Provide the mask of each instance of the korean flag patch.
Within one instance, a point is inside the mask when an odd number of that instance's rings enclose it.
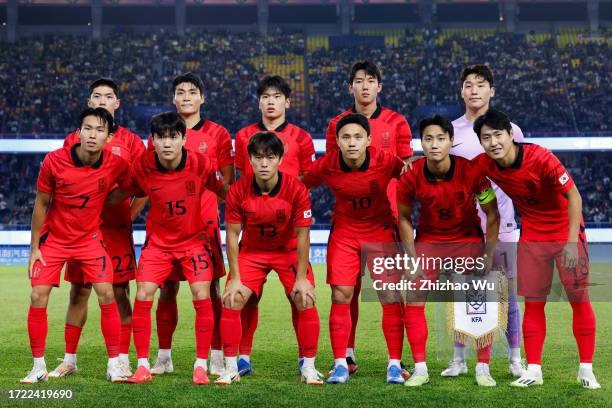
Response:
[[[303,215],[304,213],[304,219],[310,218],[312,217],[311,213],[311,209],[310,209],[306,211],[304,211]]]
[[[559,179],[559,182],[562,184],[560,185],[565,185],[569,180],[569,176],[566,171]]]

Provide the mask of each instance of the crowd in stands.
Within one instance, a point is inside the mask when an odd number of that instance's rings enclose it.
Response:
[[[51,35],[20,38],[17,43],[0,47],[0,133],[5,137],[52,134],[62,135],[74,130],[76,117],[88,97],[87,84],[99,76],[113,77],[120,85],[123,107],[117,112],[119,123],[145,136],[151,112],[172,106],[171,81],[179,72],[194,71],[203,77],[206,88],[206,116],[235,132],[258,117],[255,89],[257,80],[271,69],[256,59],[266,55],[297,55],[303,57],[303,72],[290,72],[305,88],[293,90],[304,100],[291,110],[291,119],[314,134],[323,133],[330,118],[352,105],[347,86],[347,70],[354,61],[367,58],[379,63],[383,71],[382,103],[404,114],[414,129],[420,118],[419,106],[438,105],[459,106],[460,71],[470,63],[489,63],[496,73],[497,94],[492,105],[507,112],[527,133],[565,131],[575,132],[608,131],[612,128],[608,97],[612,85],[612,72],[609,61],[602,57],[610,54],[611,42],[607,31],[602,32],[603,41],[584,41],[558,46],[554,36],[540,38],[523,34],[489,33],[478,35],[422,30],[408,31],[395,42],[383,46],[361,45],[356,40],[355,47],[308,49],[305,34],[277,29],[267,36],[252,33],[188,32],[183,36],[161,31],[143,34],[119,32],[94,41],[86,37]]]

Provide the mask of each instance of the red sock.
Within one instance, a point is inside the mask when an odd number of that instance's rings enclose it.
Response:
[[[359,299],[361,287],[361,279],[358,279],[355,287],[353,296],[351,300],[350,306],[351,322],[351,329],[347,346],[349,348],[355,348],[355,342],[356,330],[359,318]]]
[[[211,299],[196,300],[192,300],[196,314],[195,321],[196,351],[196,357],[202,359],[206,359],[208,356],[210,348],[214,324],[214,319]]]
[[[298,357],[302,357],[303,355],[302,345],[300,342],[300,338],[298,330],[299,328],[299,312],[295,305],[294,305],[292,301],[290,302],[291,312],[292,323],[294,330],[294,331],[298,345]]]
[[[101,314],[101,327],[103,336],[105,340],[107,351],[109,358],[118,357],[121,340],[121,321],[117,305],[114,300],[111,304],[100,304]]]
[[[311,308],[299,311],[298,340],[300,347],[300,357],[311,358],[316,357],[318,345],[318,341],[320,332],[320,323],[318,313],[316,307],[314,306]]]
[[[226,357],[236,357],[238,353],[238,348],[242,337],[242,332],[241,311],[223,307],[220,324],[221,334],[223,345],[223,352]]]
[[[578,302],[570,302],[573,312],[573,331],[578,347],[580,362],[583,363],[592,363],[595,348],[596,338],[596,319],[590,302],[584,301],[580,301]]]
[[[32,356],[35,358],[39,358],[44,357],[48,330],[47,313],[46,307],[39,308],[30,306],[27,319],[28,331]]]
[[[382,316],[382,326],[388,349],[389,359],[401,359],[403,346],[404,334],[404,326],[402,314],[403,303],[382,304],[383,315]]]
[[[239,353],[245,355],[250,355],[252,350],[254,335],[258,325],[258,306],[245,305],[241,312],[241,316],[242,336],[239,343]]]
[[[211,349],[216,350],[222,350],[222,344],[220,327],[220,323],[223,305],[220,297],[212,297],[211,299],[213,312],[214,324],[211,343]]]
[[[119,353],[122,354],[129,354],[130,345],[131,343],[132,327],[132,323],[128,323],[126,324],[121,324],[121,336],[120,349]]]
[[[348,340],[350,333],[351,324],[350,305],[348,304],[336,304],[332,304],[329,319],[329,325],[330,337],[334,359],[339,358],[346,358],[346,351]]]
[[[489,364],[490,360],[491,352],[491,345],[487,346],[477,350],[477,358],[479,363],[484,363]]]
[[[66,323],[65,326],[65,331],[64,335],[65,339],[65,353],[70,354],[76,354],[77,352],[79,340],[82,332],[82,327],[77,326]]]
[[[145,301],[135,300],[132,317],[132,324],[134,343],[137,355],[137,358],[148,358],[150,349],[151,327],[151,312],[153,301]]]
[[[178,312],[176,299],[168,301],[159,300],[157,306],[156,314],[157,332],[160,349],[171,349],[172,345],[172,338],[178,323]]]
[[[524,345],[527,363],[542,365],[542,351],[544,342],[546,335],[546,327],[545,306],[546,302],[540,301],[526,301],[522,328],[523,330]]]
[[[406,305],[404,310],[405,310],[404,318],[406,333],[410,346],[414,363],[426,362],[426,347],[428,336],[428,326],[425,314],[425,305]]]

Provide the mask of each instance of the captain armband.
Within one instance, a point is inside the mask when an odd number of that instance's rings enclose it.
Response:
[[[492,187],[489,187],[488,189],[478,194],[477,193],[477,198],[480,205],[484,205],[489,203],[495,199],[496,199],[496,196],[494,191]]]

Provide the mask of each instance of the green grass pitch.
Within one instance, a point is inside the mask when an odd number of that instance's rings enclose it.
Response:
[[[2,282],[0,286],[0,405],[44,405],[82,407],[137,407],[172,406],[215,407],[263,406],[345,407],[436,406],[502,407],[539,406],[603,407],[612,405],[612,320],[612,303],[599,302],[594,304],[598,322],[598,341],[595,359],[595,371],[603,388],[595,391],[581,389],[576,383],[577,353],[571,327],[571,309],[567,303],[550,303],[547,307],[548,335],[544,350],[544,386],[527,389],[517,389],[507,386],[512,379],[508,373],[506,359],[499,354],[492,360],[492,374],[499,384],[496,388],[486,389],[476,387],[473,376],[475,359],[468,361],[470,374],[453,380],[438,376],[450,355],[440,352],[435,329],[434,305],[428,305],[428,318],[430,322],[429,364],[431,383],[418,389],[385,384],[386,348],[381,329],[381,310],[377,303],[362,303],[357,339],[357,358],[360,369],[347,385],[313,387],[300,384],[296,361],[296,342],[291,324],[290,311],[279,281],[271,273],[260,307],[260,325],[255,337],[253,356],[255,374],[230,387],[191,385],[191,375],[195,349],[193,330],[194,314],[188,289],[183,287],[179,295],[179,326],[175,335],[173,358],[176,372],[156,379],[146,385],[112,384],[105,381],[106,356],[99,325],[99,309],[94,295],[90,302],[89,320],[83,333],[78,354],[79,374],[68,378],[52,380],[33,387],[48,389],[71,389],[74,393],[73,401],[52,403],[48,401],[13,402],[6,398],[9,389],[25,389],[18,381],[32,368],[26,328],[29,286],[25,267],[2,267],[0,271]],[[69,286],[63,283],[61,288],[53,291],[48,310],[49,324],[46,359],[49,370],[56,366],[56,358],[63,357],[63,329]],[[317,367],[326,374],[332,360],[328,332],[329,288],[325,283],[325,267],[316,265],[318,306],[321,319],[321,334]],[[406,341],[403,361],[412,363]],[[153,334],[151,359],[155,358],[157,339]]]

